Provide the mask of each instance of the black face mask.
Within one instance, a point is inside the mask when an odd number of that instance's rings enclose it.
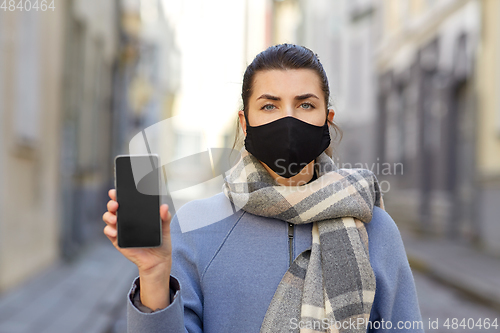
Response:
[[[330,136],[327,120],[323,126],[316,126],[305,122],[291,116],[287,116],[263,125],[253,127],[248,124],[248,120],[246,118],[246,131],[245,146],[246,150],[258,159],[263,162],[276,173],[285,178],[289,178],[296,175],[308,164],[321,154],[330,144]]]

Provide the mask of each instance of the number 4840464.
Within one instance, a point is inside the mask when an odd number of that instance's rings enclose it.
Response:
[[[460,327],[464,329],[468,328],[469,329],[483,329],[488,330],[493,327],[496,332],[498,328],[497,317],[492,321],[488,318],[483,318],[485,319],[479,318],[477,321],[473,318],[468,318],[467,321],[464,317],[461,321],[457,318],[448,318],[443,325],[445,328],[455,330]]]
[[[4,0],[0,6],[0,9],[3,9],[5,11],[32,11],[30,10],[37,11],[46,11],[50,9],[53,11],[55,10],[55,6],[54,1],[56,0],[49,1],[51,0]]]

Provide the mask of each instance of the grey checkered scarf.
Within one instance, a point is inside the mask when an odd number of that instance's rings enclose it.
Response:
[[[261,332],[335,332],[365,332],[375,294],[375,277],[369,260],[368,237],[364,224],[371,221],[374,204],[384,209],[378,182],[375,175],[367,169],[338,169],[330,157],[323,152],[314,162],[318,178],[308,184],[297,186],[284,186],[277,183],[258,160],[243,148],[241,158],[235,166],[226,173],[223,191],[234,205],[252,214],[273,218],[295,224],[313,223],[312,230],[312,246],[297,257],[287,271],[280,282],[269,306],[261,327]]]

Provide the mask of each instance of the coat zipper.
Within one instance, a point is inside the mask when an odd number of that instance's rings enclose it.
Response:
[[[294,224],[292,223],[288,223],[288,231],[289,249],[289,265],[290,267],[293,261],[293,246],[294,228]]]

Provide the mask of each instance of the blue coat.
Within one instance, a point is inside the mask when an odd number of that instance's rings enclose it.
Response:
[[[278,220],[254,215],[240,210],[235,212],[229,201],[222,192],[210,198],[191,202],[183,206],[171,221],[171,236],[173,252],[173,263],[170,282],[172,302],[168,307],[157,312],[145,313],[135,306],[133,300],[139,285],[139,277],[134,280],[128,296],[128,333],[204,332],[209,333],[236,332],[258,332],[270,302],[278,285],[289,266],[289,246],[288,223]],[[424,332],[422,323],[419,329],[413,328],[409,330],[395,328],[408,322],[422,322],[414,281],[399,231],[391,216],[379,207],[374,207],[372,220],[365,225],[369,238],[369,249],[370,261],[376,277],[376,291],[370,317],[373,326],[367,332]],[[311,224],[295,225],[293,239],[293,258],[311,246]],[[390,324],[393,329],[387,329]]]

